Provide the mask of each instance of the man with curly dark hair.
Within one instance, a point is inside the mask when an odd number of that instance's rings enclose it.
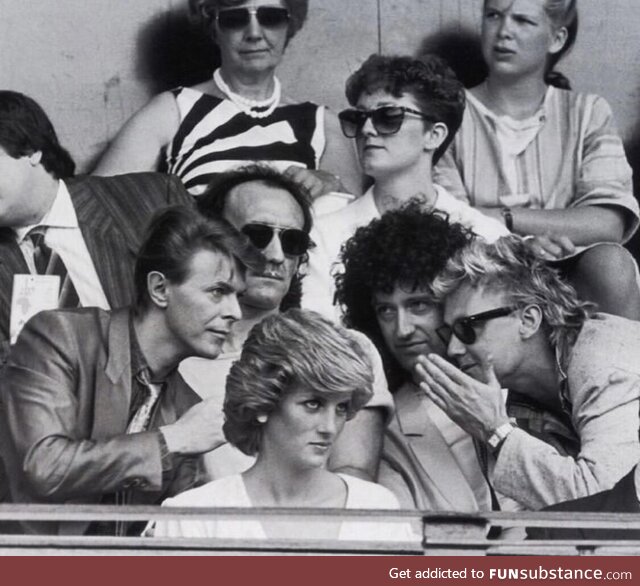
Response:
[[[336,278],[337,298],[343,310],[346,325],[363,332],[371,338],[382,355],[394,397],[396,413],[386,432],[378,481],[396,494],[403,506],[443,510],[474,511],[491,509],[490,491],[477,457],[472,438],[450,419],[418,387],[418,381],[414,380],[414,367],[419,355],[433,353],[445,356],[446,348],[435,331],[443,324],[441,309],[434,301],[431,284],[453,254],[466,246],[473,238],[472,233],[458,223],[452,223],[443,215],[425,212],[420,201],[415,201],[397,210],[388,212],[360,229],[343,245],[341,258],[345,271]]]
[[[355,139],[358,155],[364,172],[374,183],[364,195],[343,208],[319,217],[311,237],[318,245],[310,257],[309,275],[304,284],[304,306],[327,315],[334,315],[332,271],[342,244],[359,228],[389,210],[397,209],[412,198],[419,198],[425,209],[441,211],[490,241],[508,233],[505,226],[452,196],[432,182],[432,168],[449,144],[460,124],[465,106],[464,88],[449,67],[439,57],[427,56],[419,60],[406,56],[390,56],[372,55],[347,81],[346,95],[352,107],[339,115],[343,132],[347,137]]]

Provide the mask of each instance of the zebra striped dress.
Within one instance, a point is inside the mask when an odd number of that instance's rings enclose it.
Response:
[[[317,168],[325,146],[324,121],[324,107],[309,102],[280,105],[269,117],[258,119],[248,116],[230,101],[189,88],[178,88],[173,91],[180,114],[180,126],[166,153],[167,171],[180,177],[188,191],[195,196],[200,195],[214,174],[257,161],[266,161],[282,171],[292,165],[313,169]]]

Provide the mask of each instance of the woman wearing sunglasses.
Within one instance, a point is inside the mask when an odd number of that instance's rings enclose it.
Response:
[[[372,55],[347,81],[346,96],[352,107],[338,114],[344,135],[355,140],[363,172],[373,180],[373,184],[363,196],[342,209],[318,218],[311,238],[319,245],[310,255],[309,274],[303,284],[305,306],[327,315],[335,313],[332,307],[334,284],[331,274],[342,244],[353,235],[358,227],[364,226],[388,210],[396,209],[417,197],[425,209],[446,212],[453,222],[461,223],[482,237],[492,240],[509,233],[502,224],[456,199],[432,181],[432,167],[439,159],[451,141],[461,121],[465,102],[463,86],[443,61],[431,55],[419,60],[409,57]]]
[[[219,50],[221,64],[210,79],[193,87],[182,87],[159,94],[129,120],[116,137],[95,170],[95,174],[108,175],[162,168],[180,177],[188,190],[195,196],[200,195],[213,175],[253,161],[266,161],[305,184],[314,197],[328,191],[345,189],[360,194],[360,180],[352,149],[340,132],[337,118],[321,106],[308,102],[298,102],[285,97],[275,72],[291,39],[302,27],[307,16],[308,0],[189,0],[190,11],[212,37]]]
[[[445,325],[438,330],[452,363],[434,354],[418,358],[417,377],[422,381],[421,388],[455,422],[491,450],[497,459],[492,477],[495,490],[519,502],[524,508],[535,509],[609,489],[635,466],[640,458],[639,428],[640,372],[640,323],[604,313],[593,314],[589,305],[579,301],[574,289],[560,278],[558,272],[532,252],[520,236],[510,236],[490,245],[476,240],[454,255],[432,285],[437,300],[443,302]],[[510,389],[506,408],[504,401],[503,388]]]
[[[229,442],[249,456],[256,456],[255,464],[245,472],[219,479],[164,502],[165,506],[222,507],[300,507],[342,509],[398,509],[398,502],[388,490],[376,484],[326,470],[326,465],[335,442],[347,420],[352,418],[372,395],[373,372],[365,353],[346,330],[312,312],[292,308],[286,312],[268,317],[255,326],[246,341],[239,359],[232,367],[226,383],[224,433]],[[384,541],[415,539],[407,523],[325,520],[311,523],[307,520],[264,517],[261,521],[248,517],[244,519],[165,521],[156,523],[155,536],[205,537],[255,539],[327,539]]]
[[[571,92],[568,80],[553,69],[576,41],[578,29],[577,0],[485,0],[482,21],[482,51],[488,67],[488,76],[484,82],[467,92],[467,107],[460,131],[435,170],[435,179],[457,197],[502,221],[514,233],[531,237],[532,249],[548,260],[563,260],[562,269],[583,298],[596,302],[605,311],[636,319],[640,318],[640,290],[636,282],[636,269],[630,254],[619,246],[630,238],[638,226],[638,205],[632,193],[631,172],[608,104],[599,96]]]

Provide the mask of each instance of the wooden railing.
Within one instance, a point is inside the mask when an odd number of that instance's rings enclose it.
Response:
[[[640,514],[568,513],[493,513],[483,514],[435,513],[431,511],[381,511],[297,509],[227,509],[45,505],[15,505],[0,505],[0,526],[6,521],[52,521],[56,522],[85,521],[147,521],[151,519],[247,519],[284,518],[306,523],[317,521],[348,520],[379,522],[411,522],[422,529],[422,536],[408,542],[388,542],[382,535],[380,541],[294,540],[285,539],[255,540],[89,536],[0,534],[0,554],[36,553],[69,555],[88,554],[220,554],[243,553],[272,554],[378,554],[433,555],[640,555],[640,541],[550,541],[496,540],[486,538],[490,526],[498,526],[515,531],[534,526],[539,527],[640,529]]]

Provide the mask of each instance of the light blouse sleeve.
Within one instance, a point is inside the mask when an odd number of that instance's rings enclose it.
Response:
[[[622,207],[625,211],[626,222],[623,242],[627,241],[638,227],[639,208],[638,203],[633,194],[632,181],[632,171],[627,161],[622,141],[615,126],[611,109],[608,103],[601,96],[587,95],[585,100],[581,126],[582,142],[580,170],[574,196],[569,207],[579,207],[587,205],[598,205]]]

